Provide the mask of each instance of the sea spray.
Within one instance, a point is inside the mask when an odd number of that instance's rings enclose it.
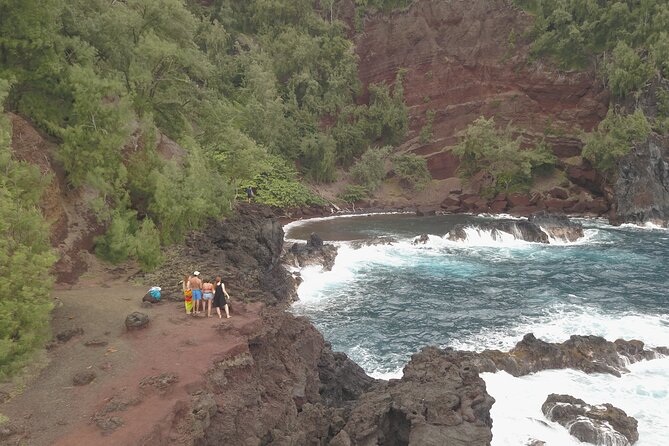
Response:
[[[573,334],[599,335],[609,339],[639,339],[651,346],[669,345],[669,299],[664,291],[669,285],[669,238],[666,231],[642,227],[613,227],[600,220],[579,220],[585,228],[585,237],[570,244],[551,239],[551,244],[528,243],[514,238],[492,240],[489,234],[474,233],[465,241],[451,241],[446,235],[456,223],[476,228],[479,220],[472,216],[423,217],[397,215],[325,220],[308,226],[295,225],[288,236],[295,236],[294,229],[335,235],[341,247],[332,272],[323,272],[316,269],[301,272],[304,281],[299,290],[300,301],[295,304],[292,311],[310,318],[337,350],[344,351],[374,377],[385,379],[401,377],[402,369],[412,354],[429,344],[478,351],[489,347],[508,351],[529,331],[545,341],[562,342]],[[493,445],[522,445],[530,436],[556,446],[578,444],[564,428],[548,421],[539,410],[548,393],[566,393],[593,403],[612,403],[639,420],[640,445],[663,445],[663,433],[669,431],[669,413],[666,413],[669,365],[666,358],[629,365],[630,373],[620,378],[564,370],[548,371],[517,379],[503,373],[485,375],[489,393],[498,400],[493,407]],[[398,240],[393,245],[375,245],[354,249],[347,241],[370,241],[383,235]],[[421,233],[430,234],[425,244],[411,243]],[[529,401],[534,393],[545,393]]]

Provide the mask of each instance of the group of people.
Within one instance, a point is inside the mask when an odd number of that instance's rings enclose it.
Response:
[[[192,275],[185,276],[182,283],[183,287],[186,314],[193,315],[206,312],[208,317],[211,317],[211,313],[212,307],[216,309],[218,317],[222,319],[221,308],[225,310],[226,318],[230,318],[229,303],[230,297],[220,276],[217,276],[214,281],[201,279],[199,271],[194,271]]]

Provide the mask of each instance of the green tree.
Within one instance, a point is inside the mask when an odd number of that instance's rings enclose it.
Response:
[[[638,91],[649,79],[653,73],[652,67],[639,56],[636,51],[623,42],[619,42],[613,50],[611,61],[606,66],[607,76],[610,90],[615,95],[622,97],[632,92]]]
[[[428,169],[426,159],[415,154],[401,154],[392,158],[394,172],[400,179],[401,184],[408,188],[416,190],[421,190],[425,189],[431,180],[431,175]]]
[[[622,115],[609,108],[606,118],[598,125],[597,130],[588,135],[581,155],[591,161],[596,168],[607,175],[611,174],[619,159],[630,152],[633,144],[645,140],[651,130],[651,126],[641,110],[637,110],[633,113],[628,115]]]
[[[502,191],[508,192],[516,189],[528,187],[539,169],[552,166],[555,162],[555,157],[543,143],[530,148],[521,149],[521,141],[519,137],[513,138],[514,130],[510,125],[504,129],[497,129],[493,118],[480,117],[466,128],[461,142],[452,151],[460,160],[460,174],[467,179],[481,172],[487,173],[492,179],[490,190],[483,192],[487,195],[493,196]]]
[[[48,226],[38,207],[41,196],[50,178],[42,175],[39,169],[25,162],[18,161],[13,158],[10,146],[12,127],[5,116],[0,116],[0,211],[0,378],[4,378],[15,371],[30,355],[34,350],[42,345],[49,335],[50,293],[52,281],[48,271],[57,259],[49,243]],[[7,82],[0,80],[0,104],[4,103],[9,87]]]
[[[369,192],[375,191],[381,184],[386,175],[385,163],[392,147],[387,146],[382,148],[371,148],[366,151],[350,170],[351,177],[354,182],[364,187]]]

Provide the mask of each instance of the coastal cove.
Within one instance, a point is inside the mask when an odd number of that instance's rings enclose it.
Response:
[[[513,237],[495,237],[488,231],[474,229],[493,221],[523,221],[511,217],[452,215],[420,217],[409,214],[379,214],[303,220],[285,225],[287,241],[306,240],[313,231],[339,248],[331,272],[312,265],[300,270],[299,300],[290,311],[309,318],[336,350],[343,351],[374,377],[386,379],[399,378],[411,355],[428,345],[479,352],[485,349],[509,350],[528,332],[547,342],[563,342],[573,335],[597,335],[612,341],[619,339],[638,339],[650,346],[669,345],[669,323],[666,276],[669,231],[651,226],[612,226],[600,219],[576,219],[584,228],[583,237],[573,242],[552,239],[548,244],[530,243]],[[579,444],[565,429],[547,420],[541,412],[541,405],[549,393],[566,393],[596,404],[609,402],[639,420],[639,445],[660,445],[669,424],[669,418],[663,413],[669,397],[669,364],[666,358],[634,364],[621,378],[572,370],[551,370],[516,379],[505,372],[483,373],[489,394],[497,400],[491,408],[493,445],[521,445],[533,437],[554,445]],[[447,233],[456,225],[470,226],[467,240],[451,241]],[[414,243],[420,234],[430,234],[427,243]]]

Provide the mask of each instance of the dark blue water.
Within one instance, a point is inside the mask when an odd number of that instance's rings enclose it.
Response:
[[[310,318],[337,350],[346,352],[370,373],[380,377],[396,376],[411,355],[425,345],[453,346],[470,349],[496,348],[508,349],[529,331],[548,340],[562,341],[572,334],[598,334],[608,338],[635,337],[654,345],[669,344],[669,273],[669,231],[632,228],[616,228],[597,222],[585,221],[586,237],[575,244],[563,245],[530,244],[511,239],[500,243],[487,240],[485,234],[457,243],[443,238],[455,223],[476,224],[478,218],[457,216],[419,217],[405,215],[388,215],[336,219],[312,222],[289,228],[287,237],[305,239],[313,230],[329,241],[343,241],[333,272],[303,271],[305,282],[299,290],[301,301],[294,305],[294,312]],[[400,241],[392,246],[376,246],[353,249],[349,241],[382,236],[393,236]],[[421,233],[431,234],[430,242],[424,246],[411,245],[410,240]]]

